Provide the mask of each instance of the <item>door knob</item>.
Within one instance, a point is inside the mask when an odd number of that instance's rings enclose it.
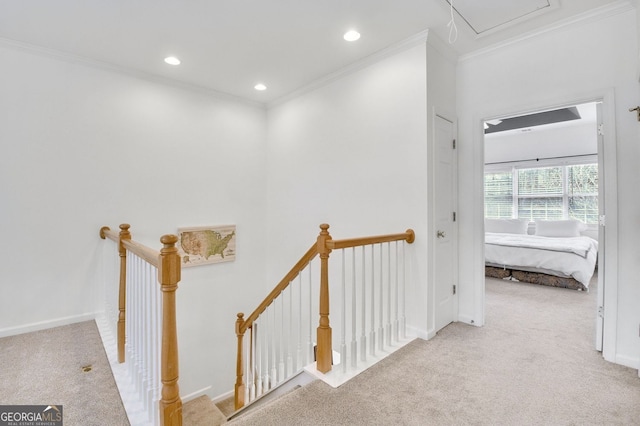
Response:
[[[437,238],[445,238],[446,235],[444,231],[442,231],[438,230],[437,233]]]

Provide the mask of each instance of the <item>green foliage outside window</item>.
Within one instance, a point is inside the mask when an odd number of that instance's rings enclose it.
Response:
[[[537,219],[552,220],[575,218],[589,224],[595,224],[598,220],[598,169],[597,164],[578,165],[519,169],[514,168],[508,171],[485,173],[485,218],[527,218],[532,221]]]

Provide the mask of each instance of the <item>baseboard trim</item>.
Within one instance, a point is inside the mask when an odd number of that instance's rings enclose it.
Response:
[[[0,329],[0,338],[6,337],[53,328],[96,319],[98,312],[93,312],[91,313],[87,313],[38,322],[12,327]]]
[[[183,403],[185,403],[200,397],[204,395],[208,395],[208,391],[212,390],[212,386],[211,385],[191,393],[187,395],[181,396],[181,399]]]
[[[458,318],[458,322],[461,322],[470,325],[478,327],[480,327],[480,325],[476,323],[475,322],[474,318],[467,316],[459,316]]]
[[[411,326],[407,326],[407,335],[409,335],[414,336],[423,340],[429,340],[435,337],[436,333],[431,330],[426,331],[421,329],[417,329],[417,328]]]
[[[212,398],[212,402],[213,402],[216,404],[225,400],[229,398],[234,397],[235,393],[233,389],[232,390]]]
[[[633,357],[616,354],[615,363],[621,365],[634,369],[640,369],[640,358],[638,357]]]

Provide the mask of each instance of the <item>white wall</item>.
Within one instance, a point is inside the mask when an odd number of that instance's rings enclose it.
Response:
[[[131,222],[133,237],[159,250],[161,234],[176,233],[178,226],[237,224],[237,261],[185,270],[177,294],[182,396],[213,385],[209,392],[212,397],[232,389],[235,378],[235,313],[254,303],[252,289],[263,281],[265,269],[264,250],[266,199],[266,112],[260,107],[205,95],[164,84],[153,83],[130,76],[3,46],[0,50],[1,77],[0,82],[0,221],[3,239],[1,261],[0,336],[92,318],[98,308],[98,281],[94,275],[105,243],[97,234],[103,224],[116,229],[119,223]]]
[[[409,248],[412,258],[411,285],[423,289],[427,280],[425,275],[427,212],[426,186],[427,182],[427,154],[426,45],[422,43],[336,80],[331,83],[270,109],[268,115],[269,166],[268,181],[268,206],[269,240],[278,247],[272,250],[268,267],[268,277],[273,287],[314,241],[319,231],[318,225],[325,222],[331,225],[330,231],[335,239],[400,232],[410,227],[416,231],[416,242]],[[426,322],[417,318],[414,309],[408,321],[426,331]],[[425,299],[414,301],[424,309]]]
[[[579,125],[569,125],[565,127],[532,128],[529,132],[519,132],[515,131],[485,134],[485,164],[526,160],[541,158],[539,159],[567,156],[576,156],[597,154],[597,130],[595,122]]]
[[[483,54],[470,56],[460,61],[458,69],[458,102],[460,149],[460,171],[460,209],[469,213],[460,215],[460,252],[461,258],[460,279],[460,314],[478,320],[483,316],[482,201],[482,119],[601,97],[613,89],[615,95],[608,106],[615,115],[615,128],[607,131],[609,138],[605,143],[616,143],[617,164],[607,164],[607,171],[617,174],[618,183],[617,228],[610,228],[613,243],[618,246],[617,328],[605,334],[605,340],[613,338],[614,351],[612,360],[630,366],[638,366],[640,353],[638,326],[640,322],[640,253],[637,242],[640,235],[640,200],[636,193],[640,182],[637,166],[640,160],[638,145],[638,123],[628,111],[628,107],[637,105],[640,93],[637,80],[636,11],[629,7],[600,20],[584,22],[559,30],[523,40]]]

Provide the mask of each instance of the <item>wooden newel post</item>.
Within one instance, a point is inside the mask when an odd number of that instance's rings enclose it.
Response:
[[[317,370],[323,373],[329,372],[332,367],[332,331],[330,326],[329,315],[330,308],[329,303],[328,261],[331,250],[327,246],[326,242],[332,239],[328,231],[330,225],[326,224],[320,224],[321,231],[317,239],[317,249],[321,262],[320,296],[319,307],[319,326],[317,329],[317,343],[316,360]]]
[[[236,323],[237,347],[237,359],[236,372],[235,395],[234,399],[235,409],[237,410],[245,405],[245,385],[243,379],[243,345],[244,331],[241,330],[244,323],[244,313],[238,313]]]
[[[126,322],[126,275],[127,265],[126,258],[127,254],[123,242],[125,240],[131,240],[131,235],[129,230],[130,226],[129,224],[122,224],[118,227],[120,228],[118,249],[120,258],[119,294],[119,300],[118,304],[119,310],[117,325],[117,339],[118,361],[120,363],[125,363],[125,346],[126,332],[125,328]]]
[[[159,256],[158,279],[161,286],[162,296],[162,338],[161,361],[161,372],[162,390],[160,404],[160,425],[182,426],[182,402],[179,395],[178,379],[179,375],[177,331],[176,324],[176,310],[175,295],[181,276],[181,260],[176,245],[178,238],[174,235],[163,235],[160,240],[163,245]]]

